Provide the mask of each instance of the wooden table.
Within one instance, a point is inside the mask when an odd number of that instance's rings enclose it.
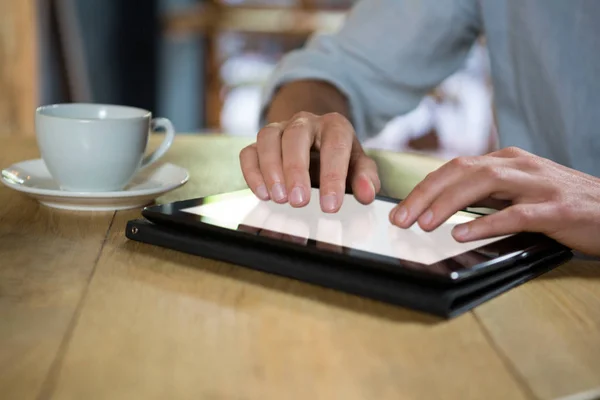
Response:
[[[124,236],[125,222],[140,215],[139,210],[114,213],[76,213],[49,209],[2,186],[0,196],[0,399],[391,399],[553,399],[600,387],[600,262],[575,260],[456,319],[445,321],[405,309],[230,265],[128,241]],[[249,141],[216,136],[196,137],[181,135],[166,159],[191,169],[190,183],[158,200],[164,202],[241,188],[245,186],[238,165],[238,151]],[[387,194],[402,196],[438,162],[415,156],[376,153]],[[33,138],[3,140],[0,155],[1,166],[39,156]]]

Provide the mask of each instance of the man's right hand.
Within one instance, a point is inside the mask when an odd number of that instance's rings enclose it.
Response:
[[[323,212],[334,213],[340,209],[346,189],[346,183],[350,184],[354,195],[358,201],[364,204],[370,204],[381,187],[375,162],[365,154],[354,132],[352,125],[343,115],[336,113],[320,115],[302,112],[287,121],[269,124],[259,131],[256,142],[242,150],[240,154],[240,162],[245,180],[256,196],[264,200],[272,200],[278,203],[288,203],[294,207],[303,207],[310,201],[311,185],[309,171],[311,149],[317,150],[320,154],[320,202]]]

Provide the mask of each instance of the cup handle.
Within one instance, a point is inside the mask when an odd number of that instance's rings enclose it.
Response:
[[[143,159],[141,164],[140,169],[146,168],[160,159],[168,150],[171,146],[174,140],[175,136],[175,130],[173,125],[169,119],[163,118],[156,118],[151,120],[151,131],[155,132],[156,130],[161,128],[165,130],[165,139],[157,149],[152,153],[148,155]]]

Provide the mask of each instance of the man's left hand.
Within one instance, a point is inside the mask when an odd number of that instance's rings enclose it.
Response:
[[[483,206],[496,205],[499,211],[464,224],[457,225],[452,232],[458,242],[464,242],[523,232],[537,232],[545,234],[572,249],[589,255],[600,256],[600,179],[563,166],[520,149],[511,147],[484,156],[456,158],[430,174],[390,213],[390,222],[402,228],[408,228],[416,222],[424,231],[433,231],[458,211],[478,204]]]

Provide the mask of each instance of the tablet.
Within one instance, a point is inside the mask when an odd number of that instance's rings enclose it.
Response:
[[[565,251],[564,247],[544,235],[528,233],[523,233],[464,243],[457,242],[450,234],[454,226],[483,216],[466,210],[458,212],[433,232],[424,232],[416,223],[410,229],[403,229],[390,224],[388,215],[398,201],[379,196],[369,205],[360,204],[351,194],[346,194],[341,209],[335,214],[324,213],[320,210],[318,189],[313,188],[309,205],[299,208],[258,199],[249,189],[160,205],[146,207],[142,212],[143,217],[155,223],[166,224],[183,229],[189,229],[208,235],[221,235],[236,241],[243,241],[264,247],[266,252],[271,247],[296,252],[298,256],[307,255],[344,262],[349,268],[359,268],[447,283],[459,282],[510,266],[527,258],[534,259],[556,252]]]

